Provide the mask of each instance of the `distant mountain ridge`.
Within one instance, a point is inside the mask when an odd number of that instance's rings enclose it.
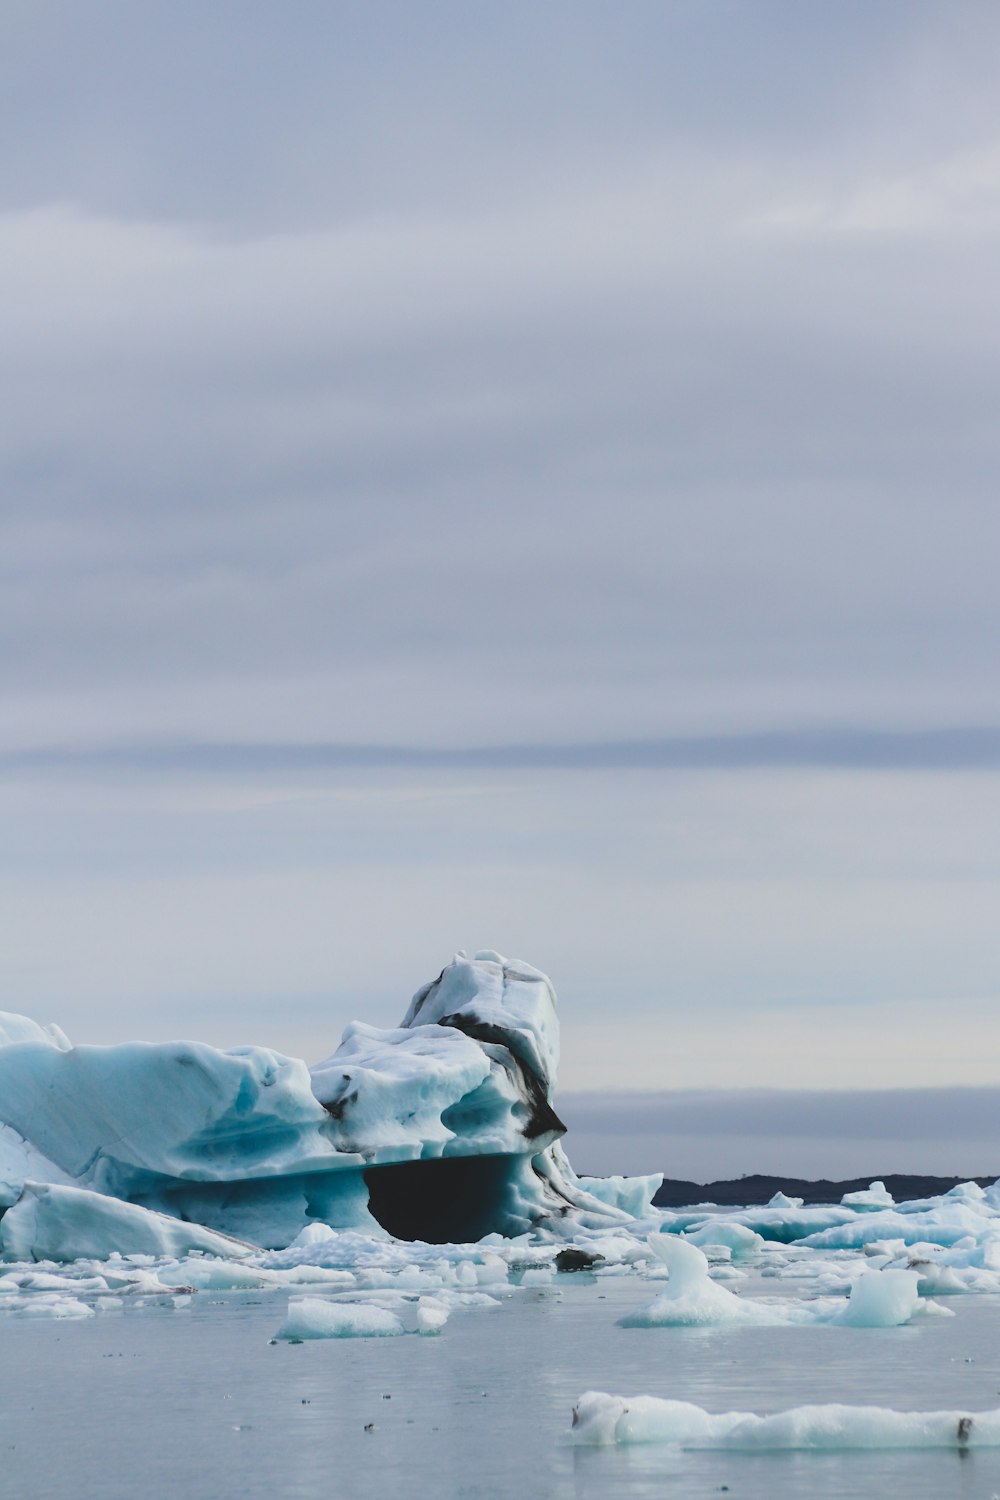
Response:
[[[934,1196],[948,1191],[962,1182],[973,1181],[983,1188],[992,1185],[997,1177],[947,1177],[878,1173],[844,1181],[812,1180],[757,1174],[703,1184],[677,1179],[666,1179],[653,1198],[654,1205],[660,1208],[679,1208],[708,1202],[723,1206],[753,1206],[766,1204],[779,1191],[790,1197],[802,1198],[805,1204],[838,1203],[845,1193],[863,1191],[875,1180],[882,1181],[897,1202]]]

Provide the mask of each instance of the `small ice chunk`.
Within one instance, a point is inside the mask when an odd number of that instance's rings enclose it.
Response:
[[[419,1333],[425,1335],[437,1335],[448,1320],[450,1309],[441,1302],[436,1299],[428,1297],[420,1297],[417,1308],[417,1328]]]
[[[706,1250],[710,1246],[726,1246],[734,1258],[741,1259],[757,1256],[765,1245],[764,1239],[754,1231],[735,1221],[712,1219],[700,1227],[685,1234],[685,1240]]]
[[[396,1336],[404,1332],[403,1324],[392,1311],[366,1303],[338,1303],[318,1297],[290,1297],[287,1315],[275,1338],[282,1340],[301,1340],[325,1338],[368,1337]]]
[[[879,1179],[870,1184],[869,1189],[845,1193],[840,1201],[843,1206],[864,1210],[872,1209],[877,1210],[894,1206],[895,1200],[886,1188],[884,1182]]]
[[[294,1266],[275,1272],[283,1285],[322,1285],[329,1289],[347,1290],[352,1289],[357,1285],[357,1277],[350,1271],[305,1264],[298,1266]]]
[[[867,1271],[854,1281],[847,1306],[836,1320],[846,1325],[861,1327],[882,1328],[899,1326],[910,1319],[917,1307],[919,1277],[915,1271],[887,1270],[883,1271]]]
[[[56,1294],[37,1293],[6,1301],[1,1305],[5,1311],[9,1309],[12,1315],[25,1318],[52,1319],[84,1319],[94,1316],[94,1308],[74,1297]]]
[[[506,1284],[508,1280],[508,1267],[506,1261],[491,1251],[482,1251],[481,1256],[481,1262],[474,1267],[477,1284],[481,1286]]]
[[[330,1226],[324,1223],[317,1222],[306,1225],[291,1242],[288,1248],[295,1249],[322,1244],[328,1241],[337,1239],[337,1232]]]
[[[622,1326],[635,1327],[714,1325],[746,1321],[754,1316],[754,1304],[743,1302],[731,1292],[713,1282],[709,1276],[709,1263],[703,1251],[688,1239],[669,1234],[658,1233],[649,1236],[648,1244],[655,1257],[666,1264],[670,1276],[665,1291],[648,1307],[628,1315],[621,1320]]]
[[[282,1285],[284,1278],[278,1273],[230,1260],[211,1256],[185,1258],[158,1271],[159,1279],[166,1286],[195,1288],[202,1290],[240,1290],[270,1288]]]

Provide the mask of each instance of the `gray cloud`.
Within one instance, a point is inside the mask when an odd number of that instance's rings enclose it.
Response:
[[[926,1141],[949,1136],[992,1139],[1000,1116],[1000,1087],[967,1088],[835,1090],[812,1089],[707,1091],[575,1093],[559,1096],[567,1117],[592,1131],[618,1136],[659,1131],[666,1135],[778,1136],[799,1133],[811,1137],[830,1136],[861,1141],[891,1137]]]
[[[3,316],[8,426],[0,605],[3,679],[19,744],[80,731],[255,737],[277,718],[295,738],[509,744],[511,716],[541,740],[647,737],[857,721],[911,728],[994,721],[996,674],[996,336],[989,313],[999,215],[995,165],[1000,119],[978,53],[997,25],[974,6],[945,31],[931,7],[838,8],[838,17],[721,5],[700,19],[660,6],[638,7],[625,25],[600,6],[472,19],[460,7],[392,8],[366,19],[353,7],[304,7],[279,23],[266,7],[146,8],[110,6],[94,17],[57,5],[20,17],[10,42],[21,64],[1,238],[9,285]],[[943,108],[929,130],[924,89],[934,86]]]
[[[569,1130],[567,1146],[581,1170],[599,1172],[663,1170],[670,1176],[704,1182],[760,1172],[817,1178],[900,1172],[980,1176],[998,1172],[995,1144],[1000,1102],[999,1088],[939,1088],[935,1089],[682,1091],[658,1094],[565,1094],[557,1102]]]
[[[1000,110],[993,76],[1000,17],[979,3],[757,4],[502,7],[235,3],[38,3],[4,17],[8,85],[0,102],[0,400],[0,677],[4,1004],[51,1012],[92,1038],[191,1026],[219,1041],[249,1012],[276,1044],[318,1055],[332,1028],[387,991],[404,997],[461,942],[496,944],[544,964],[575,999],[567,1078],[657,1083],[658,1039],[675,1077],[730,1084],[742,1063],[775,1082],[789,1016],[799,1016],[808,1083],[878,1076],[879,1055],[854,1055],[844,1028],[871,1022],[899,1080],[983,1081],[990,1047],[931,1043],[942,1003],[979,1028],[996,987],[998,590],[996,261],[1000,226]],[[621,1038],[606,1035],[607,996],[624,997]],[[714,1051],[717,1013],[728,1017],[734,1057]]]
[[[366,745],[337,742],[182,742],[91,745],[63,744],[0,751],[0,774],[88,772],[100,773],[261,775],[335,772],[354,769],[459,771],[576,770],[759,770],[765,768],[959,772],[1000,769],[1000,728],[964,727],[900,732],[844,729],[675,737],[671,739],[552,744],[523,743],[489,746]]]

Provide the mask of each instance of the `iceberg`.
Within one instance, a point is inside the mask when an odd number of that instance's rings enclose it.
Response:
[[[720,1327],[728,1325],[757,1326],[827,1324],[876,1328],[896,1327],[909,1321],[918,1308],[918,1273],[912,1270],[867,1271],[852,1283],[848,1302],[830,1298],[807,1302],[786,1299],[779,1303],[740,1297],[711,1279],[708,1257],[696,1244],[669,1234],[651,1234],[647,1242],[655,1258],[666,1265],[669,1277],[665,1290],[647,1307],[623,1316],[620,1327]]]
[[[360,1303],[350,1304],[332,1302],[319,1297],[290,1297],[287,1316],[275,1337],[283,1341],[296,1341],[326,1338],[377,1337],[401,1335],[404,1331],[403,1324],[393,1312],[371,1304]]]
[[[45,1293],[35,1294],[29,1297],[8,1299],[4,1310],[14,1317],[36,1319],[69,1319],[76,1320],[89,1318],[95,1315],[94,1308],[74,1297]]]
[[[579,1398],[572,1412],[572,1435],[574,1442],[593,1445],[667,1443],[690,1449],[725,1449],[741,1451],[822,1451],[915,1448],[949,1448],[957,1450],[1000,1446],[1000,1410],[904,1412],[886,1408],[830,1404],[802,1406],[764,1416],[736,1411],[711,1414],[694,1404],[648,1396],[625,1398],[591,1390]]]
[[[238,1252],[218,1248],[218,1236],[277,1251],[316,1226],[446,1244],[536,1232],[554,1239],[629,1226],[643,1213],[662,1178],[588,1180],[577,1178],[559,1142],[565,1129],[552,1104],[558,1069],[559,1027],[555,992],[545,974],[486,949],[470,957],[462,953],[416,992],[398,1028],[384,1029],[352,1022],[334,1053],[315,1066],[260,1046],[221,1050],[195,1042],[72,1047],[61,1031],[15,1015],[0,1014],[0,1250],[6,1259],[63,1259],[135,1252],[176,1256],[199,1250],[231,1257]]]
[[[872,1182],[867,1190],[844,1193],[840,1202],[845,1206],[861,1210],[877,1211],[884,1208],[890,1208],[894,1206],[895,1201],[886,1188],[884,1182],[878,1180]]]
[[[432,1336],[439,1334],[450,1316],[450,1309],[439,1300],[428,1296],[422,1296],[419,1300],[417,1310],[417,1330],[421,1335]]]

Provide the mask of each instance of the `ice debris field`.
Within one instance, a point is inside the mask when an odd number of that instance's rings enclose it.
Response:
[[[837,1204],[807,1207],[779,1192],[767,1207],[721,1210],[708,1203],[668,1213],[650,1206],[661,1177],[596,1179],[577,1176],[559,1142],[565,1130],[554,1108],[559,1036],[555,995],[547,977],[530,966],[486,951],[456,959],[417,993],[397,1029],[351,1024],[335,1053],[315,1066],[257,1047],[221,1051],[197,1043],[72,1046],[60,1030],[0,1013],[0,1319],[85,1320],[145,1306],[181,1308],[201,1293],[258,1292],[274,1296],[273,1342],[447,1336],[450,1317],[501,1311],[515,1299],[557,1289],[564,1277],[629,1280],[636,1294],[615,1335],[663,1341],[660,1393],[625,1398],[591,1390],[567,1414],[567,1442],[601,1446],[657,1443],[692,1448],[795,1450],[1000,1447],[1000,1409],[902,1411],[829,1402],[768,1413],[709,1410],[670,1398],[671,1328],[744,1329],[828,1327],[862,1347],[869,1330],[920,1326],[952,1315],[949,1299],[1000,1294],[1000,1188],[964,1184],[937,1198],[896,1204],[879,1182]]]

